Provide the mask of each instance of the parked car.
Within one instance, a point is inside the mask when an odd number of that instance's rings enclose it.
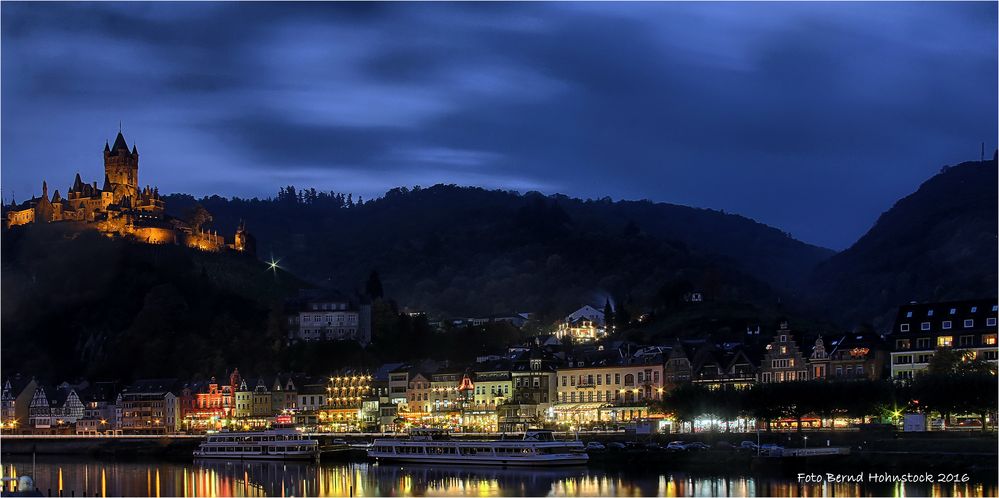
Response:
[[[644,444],[644,448],[647,450],[654,451],[658,451],[662,449],[660,445],[655,442],[648,442]]]
[[[609,450],[621,450],[625,449],[625,445],[623,443],[617,442],[610,442],[605,446]]]
[[[595,441],[591,441],[586,444],[586,451],[602,451],[607,449],[606,446],[599,442]]]
[[[758,448],[757,444],[751,441],[745,440],[747,441],[742,441],[739,447],[739,450],[744,451],[748,451],[757,452]]]
[[[642,443],[635,441],[629,441],[625,443],[625,447],[630,450],[635,450],[644,449],[644,445]]]
[[[668,444],[666,449],[670,451],[685,451],[686,449],[687,443],[683,441],[673,441]]]
[[[779,456],[783,454],[784,447],[774,444],[764,444],[759,447],[760,454],[764,456]]]
[[[690,451],[701,451],[710,449],[710,446],[708,444],[701,442],[693,442],[685,445],[685,450]]]
[[[719,441],[714,444],[716,449],[727,450],[732,450],[737,448],[732,444],[727,441]]]

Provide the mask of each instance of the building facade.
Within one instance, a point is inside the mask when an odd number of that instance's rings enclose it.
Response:
[[[760,367],[759,381],[767,383],[772,382],[799,381],[810,380],[809,367],[786,322],[782,322],[772,342],[767,345]]]
[[[999,361],[999,351],[997,347],[997,303],[995,298],[963,301],[930,303],[910,303],[899,308],[892,331],[888,336],[891,348],[890,359],[891,377],[897,379],[910,379],[928,368],[930,361],[937,350],[946,348],[964,352],[971,358],[980,358],[993,363]]]

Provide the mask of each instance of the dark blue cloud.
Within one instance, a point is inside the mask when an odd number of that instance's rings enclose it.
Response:
[[[557,3],[553,4],[371,3],[7,3],[2,8],[2,165],[4,198],[31,196],[43,177],[61,188],[77,170],[86,178],[99,179],[102,141],[113,136],[120,119],[143,153],[143,182],[158,184],[162,191],[268,196],[285,183],[354,191],[369,199],[394,186],[445,182],[596,197],[642,198],[735,211],[781,228],[806,241],[841,249],[851,243],[888,207],[944,165],[974,158],[982,140],[996,146],[996,8],[987,3]]]

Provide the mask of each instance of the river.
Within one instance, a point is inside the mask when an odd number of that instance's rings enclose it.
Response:
[[[802,483],[793,475],[781,477],[728,474],[673,472],[663,469],[619,470],[595,466],[549,469],[509,469],[490,467],[440,467],[358,462],[315,463],[214,461],[183,463],[179,462],[102,460],[62,457],[37,458],[34,470],[36,485],[43,494],[70,496],[331,496],[713,496],[996,496],[997,483],[978,480],[958,484]],[[8,457],[1,461],[4,477],[32,473],[31,457]]]

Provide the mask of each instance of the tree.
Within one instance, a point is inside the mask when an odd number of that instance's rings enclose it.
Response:
[[[379,299],[383,298],[383,289],[379,274],[375,269],[370,274],[366,284],[366,294],[372,299]]]
[[[604,311],[603,309],[604,315],[604,322],[608,327],[614,323],[614,313],[613,308],[608,297],[605,302]]]
[[[212,215],[199,203],[197,203],[187,211],[185,219],[190,226],[195,232],[200,231],[203,225],[212,221]]]

